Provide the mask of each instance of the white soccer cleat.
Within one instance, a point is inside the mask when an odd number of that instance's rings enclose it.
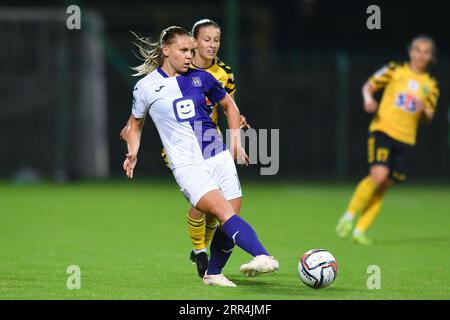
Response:
[[[254,277],[265,273],[274,272],[279,269],[279,263],[274,257],[265,255],[259,255],[255,257],[254,256],[253,260],[246,264],[243,264],[240,268],[241,273],[242,273],[248,277]]]
[[[205,274],[203,278],[203,282],[208,285],[218,286],[227,287],[236,287],[236,285],[231,281],[226,278],[223,274],[213,275],[208,275],[206,271]]]

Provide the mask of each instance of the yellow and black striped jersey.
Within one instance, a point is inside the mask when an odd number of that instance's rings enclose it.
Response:
[[[213,63],[210,67],[206,68],[202,68],[198,67],[193,64],[190,65],[194,68],[205,70],[215,77],[221,84],[227,92],[228,94],[233,95],[236,91],[236,85],[234,79],[233,73],[231,67],[226,64],[218,58],[215,58]],[[211,105],[212,111],[211,116],[212,120],[218,127],[218,105]]]
[[[430,76],[427,72],[421,73],[417,73],[413,71],[408,63],[399,64],[391,62],[371,76],[369,81],[377,90],[385,88],[377,111],[370,125],[369,131],[382,131],[396,140],[412,145],[416,143],[417,132],[421,114],[416,111],[416,100],[422,100],[428,110],[435,111],[439,95],[439,89],[436,80]]]

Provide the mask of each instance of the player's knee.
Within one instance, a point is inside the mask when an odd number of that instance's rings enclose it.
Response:
[[[389,171],[379,170],[377,171],[375,170],[371,172],[371,178],[372,180],[378,188],[382,187],[389,179]]]
[[[233,208],[229,202],[225,198],[221,192],[214,190],[206,194],[200,199],[196,205],[196,208],[202,212],[211,214],[217,218],[221,224],[223,223],[234,214]]]
[[[229,200],[229,202],[233,209],[233,212],[238,215],[240,214],[241,204],[242,203],[241,200],[243,198],[237,198],[235,199]]]
[[[221,224],[227,220],[233,214],[233,210],[231,206],[226,200],[222,201],[218,200],[220,201],[213,201],[209,202],[206,208],[205,208],[207,212],[215,217]]]
[[[210,212],[210,213],[214,215],[221,224],[225,222],[227,220],[233,215],[233,211],[227,206],[223,206],[219,204],[215,204],[211,207]]]

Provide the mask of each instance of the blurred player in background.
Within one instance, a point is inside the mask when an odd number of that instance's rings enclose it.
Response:
[[[191,67],[207,71],[216,78],[230,96],[233,98],[236,91],[236,86],[231,67],[226,64],[217,57],[220,46],[221,36],[221,28],[215,21],[208,19],[202,19],[193,24],[191,33],[194,38],[196,48]],[[190,259],[196,264],[198,275],[203,277],[208,265],[207,249],[210,243],[217,226],[217,220],[213,215],[205,214],[192,206],[189,210],[187,218],[188,231],[192,242],[193,248],[190,254]],[[211,119],[219,130],[219,124],[218,105],[208,101],[208,106],[211,110]],[[250,128],[246,121],[245,117],[241,115],[240,128]],[[167,158],[163,149],[163,157]]]
[[[213,236],[211,244],[211,256],[202,282],[209,285],[235,287],[234,283],[229,280],[221,273],[231,254],[235,244],[253,256],[252,261],[241,266],[240,271],[248,277],[275,271],[280,267],[278,261],[271,257],[261,243],[252,227],[238,215],[240,210],[242,193],[234,161],[248,166],[248,157],[240,143],[240,113],[234,101],[217,80],[208,72],[191,68],[194,49],[194,41],[189,32],[180,27],[173,26],[163,30],[158,43],[151,43],[148,39],[138,38],[140,51],[144,60],[143,64],[135,68],[138,76],[145,75],[134,87],[132,113],[121,134],[122,139],[126,141],[128,150],[123,168],[128,178],[133,178],[144,120],[148,112],[155,124],[168,157],[172,172],[182,192],[191,205],[201,211],[215,216],[220,224]],[[206,99],[213,104],[218,103],[226,114],[231,137],[230,154],[210,116],[211,110]]]
[[[370,173],[358,185],[346,211],[339,221],[336,230],[339,237],[346,238],[351,234],[356,215],[361,212],[361,216],[357,222],[353,232],[353,242],[360,244],[372,244],[371,240],[367,237],[366,232],[380,211],[386,191],[396,182],[405,181],[407,172],[416,140],[418,127],[421,122],[429,123],[433,118],[438,100],[439,92],[437,82],[428,72],[430,65],[435,63],[436,47],[433,39],[427,36],[419,36],[413,39],[409,47],[409,63],[396,64],[390,63],[377,72],[364,84],[362,91],[364,102],[364,108],[366,112],[375,114],[369,127],[368,148],[368,161],[370,168]],[[379,106],[374,97],[374,92],[385,88]]]

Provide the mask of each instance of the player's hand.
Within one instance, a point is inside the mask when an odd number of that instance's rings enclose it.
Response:
[[[245,151],[243,147],[239,146],[241,147],[233,148],[231,152],[232,152],[233,159],[235,160],[238,165],[247,167],[249,164],[249,158]]]
[[[246,117],[242,115],[240,115],[240,129],[249,129],[252,127],[247,123],[246,118]]]
[[[424,116],[425,116],[425,123],[428,123],[433,119],[434,115],[434,111],[426,106],[424,102],[421,100],[417,99],[415,102],[416,112]]]
[[[419,114],[420,113],[425,111],[425,104],[421,101],[423,100],[417,99],[416,98],[415,103],[416,110]]]
[[[127,154],[126,155],[126,159],[125,159],[123,164],[123,168],[128,178],[131,179],[133,178],[134,169],[136,165],[137,161],[137,155],[129,153]]]
[[[377,108],[378,108],[378,104],[376,100],[374,99],[370,99],[372,100],[365,101],[364,104],[364,108],[367,113],[372,113],[376,112]]]

